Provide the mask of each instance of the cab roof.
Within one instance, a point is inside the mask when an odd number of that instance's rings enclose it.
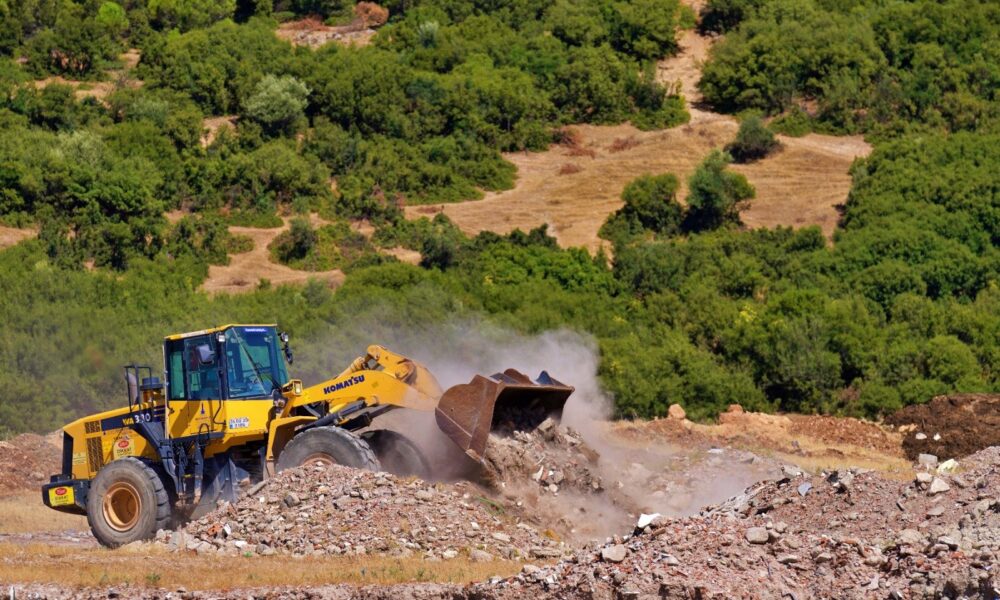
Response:
[[[275,323],[260,324],[254,323],[238,323],[223,325],[207,329],[184,333],[169,335],[164,338],[168,341],[182,339],[210,334],[223,331],[233,327],[278,327]]]

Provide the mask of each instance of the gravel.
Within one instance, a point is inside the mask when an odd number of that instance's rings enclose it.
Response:
[[[305,467],[284,471],[235,504],[226,504],[176,532],[159,532],[157,541],[176,551],[253,556],[258,555],[287,554],[298,556],[339,555],[385,555],[402,557],[417,556],[433,560],[466,556],[479,562],[502,558],[519,560],[540,554],[556,558],[564,553],[566,547],[540,534],[535,527],[504,514],[472,484],[430,484],[417,479],[401,479],[386,473],[375,473],[334,465]]]

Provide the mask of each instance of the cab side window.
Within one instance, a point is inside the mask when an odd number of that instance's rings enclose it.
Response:
[[[202,400],[222,398],[222,389],[219,374],[219,358],[215,350],[215,345],[210,336],[200,336],[172,342],[168,345],[167,359],[170,371],[169,380],[170,400]]]
[[[208,335],[185,339],[186,375],[187,387],[190,400],[222,399],[218,363],[219,359],[214,350],[214,345]]]
[[[187,398],[184,370],[184,345],[182,340],[168,342],[167,349],[167,364],[169,372],[168,382],[169,400],[183,400]]]

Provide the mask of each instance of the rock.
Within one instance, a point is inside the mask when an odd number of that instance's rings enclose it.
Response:
[[[452,549],[448,549],[441,553],[442,558],[448,560],[456,558],[458,556],[458,552]]]
[[[814,562],[818,564],[822,564],[823,563],[832,561],[834,557],[833,555],[827,552],[821,552],[814,557]]]
[[[283,498],[283,503],[289,508],[297,506],[302,502],[299,497],[295,492],[290,492]]]
[[[788,478],[794,478],[803,474],[802,470],[797,467],[793,465],[783,465],[781,470],[783,475]]]
[[[800,561],[800,556],[793,554],[787,554],[783,555],[779,555],[777,558],[777,561],[782,564],[789,564],[796,563]]]
[[[928,491],[930,495],[934,495],[942,493],[949,491],[951,487],[948,483],[943,480],[939,478],[935,477],[931,482],[930,486]]]
[[[604,547],[601,551],[601,556],[604,561],[618,563],[622,562],[626,558],[627,550],[624,545],[620,544],[613,545]]]
[[[804,482],[797,487],[797,491],[799,495],[803,497],[807,495],[812,488],[812,484],[809,482]]]
[[[925,472],[918,472],[916,475],[915,481],[920,484],[929,484],[934,479],[932,474]]]
[[[542,559],[549,558],[558,558],[562,553],[556,549],[540,547],[531,547],[528,553],[533,557]]]
[[[483,550],[479,549],[473,549],[470,553],[470,559],[474,562],[489,562],[494,559],[493,555]]]
[[[902,529],[898,535],[900,544],[915,546],[923,544],[925,540],[924,535],[918,531],[913,529]]]
[[[684,420],[686,417],[686,413],[682,407],[679,404],[675,403],[669,406],[668,411],[668,418],[675,420]]]
[[[946,473],[951,473],[955,471],[958,466],[958,462],[954,459],[948,459],[937,466],[937,471],[939,474]]]
[[[922,441],[927,439],[927,435],[923,433],[919,432],[915,434],[915,439]]]
[[[491,534],[491,538],[498,541],[505,543],[509,543],[511,541],[511,537],[505,533],[499,532],[495,532]]]
[[[543,422],[538,425],[536,429],[541,432],[546,433],[556,427],[557,423],[552,417],[547,417]]]
[[[541,568],[535,565],[531,564],[525,564],[522,568],[522,573],[529,576],[534,575],[540,572]]]
[[[751,527],[746,530],[745,537],[748,542],[752,544],[766,544],[769,540],[770,535],[766,528],[762,527]]]
[[[662,561],[665,565],[672,566],[680,566],[680,561],[676,557],[671,554],[665,554],[660,557]]]
[[[726,412],[732,414],[740,414],[744,413],[744,410],[740,404],[730,404],[728,407]]]
[[[414,496],[417,500],[425,502],[429,501],[433,499],[433,494],[426,490],[421,489],[416,492]]]
[[[637,522],[636,527],[641,530],[652,524],[661,517],[660,513],[656,513],[648,514],[642,513],[639,518]]]
[[[935,517],[943,515],[945,512],[945,506],[938,505],[928,510],[926,514],[931,517]]]
[[[936,468],[938,465],[938,456],[930,454],[926,454],[920,453],[918,457],[917,461],[919,465],[930,468]]]

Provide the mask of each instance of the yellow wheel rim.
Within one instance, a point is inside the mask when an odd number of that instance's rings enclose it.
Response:
[[[127,482],[119,482],[112,485],[105,494],[103,501],[103,514],[106,522],[113,529],[119,532],[124,532],[133,528],[138,521],[142,510],[141,496],[133,485]]]

